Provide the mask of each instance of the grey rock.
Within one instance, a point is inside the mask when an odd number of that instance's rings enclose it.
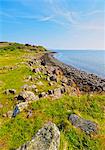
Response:
[[[33,137],[32,141],[28,142],[27,143],[23,145],[19,148],[16,150],[59,150],[60,140],[60,133],[58,129],[55,124],[54,124],[50,122],[47,124],[36,133],[35,137]]]
[[[20,93],[17,98],[18,100],[27,101],[37,100],[38,98],[33,92],[29,91],[24,91],[20,92]]]
[[[88,134],[93,133],[97,133],[97,124],[92,122],[93,121],[87,120],[86,120],[74,114],[71,114],[69,117],[70,122],[71,120],[72,125],[73,125],[78,128],[79,128]]]

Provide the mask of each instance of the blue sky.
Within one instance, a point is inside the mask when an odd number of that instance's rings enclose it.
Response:
[[[24,43],[32,43],[38,45],[42,45],[48,48],[55,49],[105,49],[104,41],[105,31],[105,0],[0,0],[0,41],[12,41]]]

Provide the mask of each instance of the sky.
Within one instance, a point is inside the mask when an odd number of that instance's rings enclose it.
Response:
[[[28,43],[38,45],[42,45],[50,49],[94,49],[105,50],[105,46],[104,42],[105,38],[105,0],[0,0],[0,41],[8,41],[13,42]]]

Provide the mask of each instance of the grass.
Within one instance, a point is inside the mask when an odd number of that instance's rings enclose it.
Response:
[[[93,150],[100,150],[105,148],[103,144],[103,142],[105,138],[105,133],[104,135],[105,128],[103,125],[105,124],[104,117],[104,111],[100,111],[100,116],[93,118],[92,114],[94,113],[96,117],[97,115],[97,111],[95,111],[94,107],[91,107],[90,114],[85,110],[85,111],[83,111],[83,107],[85,109],[85,107],[84,107],[87,102],[92,104],[94,104],[94,101],[96,101],[98,105],[97,107],[99,110],[103,107],[99,104],[101,103],[103,106],[104,102],[101,101],[104,100],[105,96],[99,96],[95,96],[91,97],[89,102],[88,102],[88,98],[89,97],[85,96],[80,97],[79,105],[78,102],[78,98],[76,97],[71,97],[67,95],[64,95],[63,97],[57,100],[45,99],[41,99],[40,101],[34,102],[23,112],[13,119],[10,119],[1,127],[0,132],[0,136],[2,141],[6,141],[7,146],[8,144],[8,149],[13,149],[20,146],[22,144],[28,140],[30,140],[33,135],[37,132],[39,128],[43,126],[43,124],[49,121],[53,122],[57,125],[61,132],[61,143],[60,150],[63,150],[65,146],[65,142],[66,144],[66,149],[69,150],[73,149],[74,150],[84,149]],[[78,114],[86,119],[89,119],[96,122],[100,128],[100,132],[96,135],[89,136],[80,130],[72,126],[70,122],[68,120],[68,115],[72,113],[74,113]],[[31,109],[33,113],[32,117],[27,119],[27,110],[29,110]],[[74,102],[74,100],[77,105],[75,107]],[[84,101],[84,106],[83,103],[83,99]],[[90,104],[89,105],[88,107],[90,107]]]
[[[62,97],[56,100],[52,100],[51,98],[40,99],[39,101],[31,103],[26,109],[14,118],[11,119],[6,117],[7,118],[1,116],[10,110],[13,110],[13,108],[16,104],[16,101],[14,99],[14,95],[7,95],[3,94],[3,91],[9,88],[13,88],[17,90],[17,95],[21,91],[21,87],[25,84],[35,84],[40,92],[44,91],[48,91],[49,89],[53,89],[59,86],[60,83],[53,86],[49,86],[48,81],[45,80],[46,76],[42,73],[38,73],[34,74],[27,65],[26,63],[31,57],[39,55],[38,48],[36,52],[32,47],[28,46],[28,48],[22,44],[12,43],[12,45],[5,43],[3,48],[3,42],[0,48],[0,68],[6,66],[18,66],[12,70],[8,70],[7,68],[0,70],[0,102],[3,106],[3,108],[0,108],[0,149],[5,150],[13,150],[17,148],[27,141],[29,141],[42,126],[49,121],[51,121],[57,125],[60,131],[60,150],[105,150],[105,120],[104,116],[105,112],[105,95],[83,95],[79,97],[75,96],[70,96],[66,94]],[[68,120],[68,116],[73,113],[74,113],[84,118],[92,121],[97,123],[99,131],[96,135],[90,135],[92,136],[87,135],[79,129],[74,127]],[[41,79],[34,81],[28,81],[28,83],[24,80],[30,75],[35,78],[41,75]],[[32,110],[32,117],[27,118],[28,110]],[[40,80],[44,84],[43,86],[37,85],[37,84]],[[43,52],[43,48],[41,48],[40,54],[44,53]],[[29,48],[32,51],[28,51]]]

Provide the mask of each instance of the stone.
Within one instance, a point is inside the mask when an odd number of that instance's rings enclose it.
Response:
[[[59,150],[60,140],[60,134],[59,130],[54,123],[48,122],[50,123],[48,123],[36,133],[35,137],[33,137],[33,139],[25,144],[18,148],[17,150]]]
[[[65,77],[63,77],[62,82],[63,83],[68,83],[68,79]]]
[[[45,66],[46,64],[47,63],[43,60],[41,63],[42,66]]]
[[[54,93],[54,90],[48,90],[48,94],[51,95],[55,94]]]
[[[55,89],[54,90],[54,96],[57,98],[61,97],[62,93],[61,94],[61,89],[59,88]]]
[[[56,67],[53,72],[53,74],[59,75],[63,75],[63,73],[59,67]]]
[[[30,87],[26,84],[21,87],[23,90],[28,90],[28,87]]]
[[[97,133],[98,128],[97,130],[97,124],[89,120],[86,120],[74,114],[71,114],[69,117],[69,119],[72,124],[73,125],[78,128],[79,128],[85,132],[85,133],[89,134],[93,133]]]
[[[37,100],[38,98],[33,92],[29,91],[24,91],[20,92],[20,93],[17,98],[17,100],[28,101]]]
[[[62,86],[61,91],[62,94],[66,92],[66,88],[64,86],[63,88]]]
[[[39,68],[34,68],[32,71],[35,73],[37,73],[41,71],[41,69]]]
[[[14,89],[7,89],[4,93],[8,95],[9,94],[16,94],[16,90]]]
[[[21,87],[23,90],[31,90],[35,91],[36,87],[36,85],[30,85],[30,86],[26,84]]]
[[[3,117],[7,117],[7,114],[6,113],[1,116]]]
[[[53,74],[50,78],[51,81],[53,81],[57,82],[57,77],[54,75]]]
[[[45,94],[47,93],[43,92],[39,94],[39,98],[45,97],[47,95]]]

